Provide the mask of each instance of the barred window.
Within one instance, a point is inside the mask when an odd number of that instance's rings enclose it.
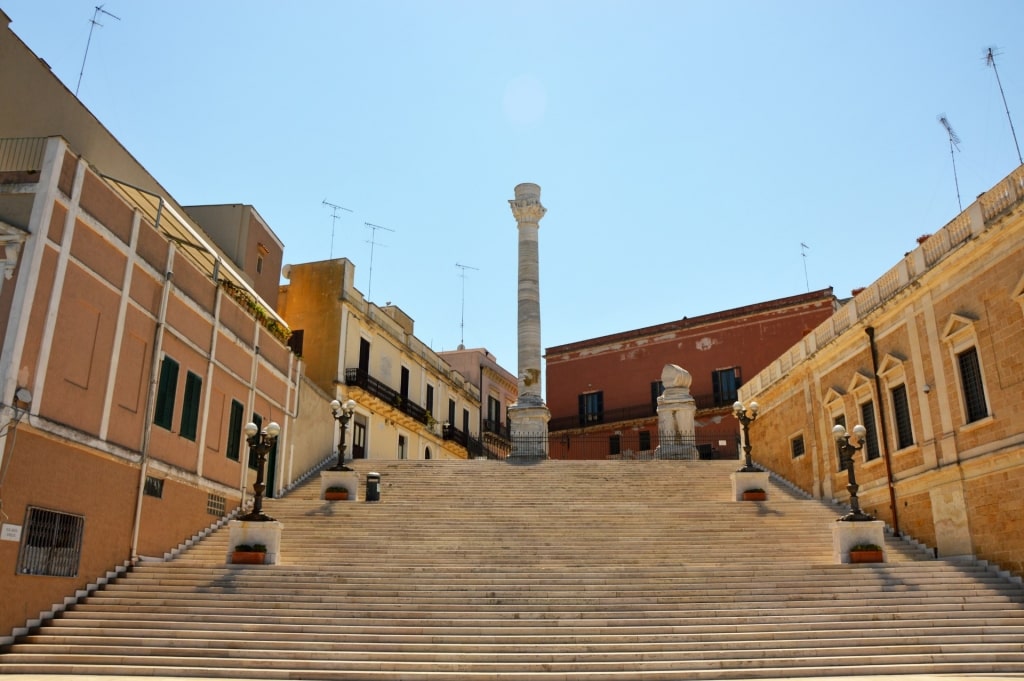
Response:
[[[892,404],[896,431],[897,447],[899,449],[910,447],[914,442],[906,386],[900,385],[891,390]]]
[[[23,574],[72,577],[77,576],[84,530],[84,517],[30,506],[27,510],[25,529],[18,559],[17,572]]]
[[[146,476],[144,488],[144,494],[151,497],[162,498],[162,493],[164,484],[164,480],[150,476]]]
[[[647,451],[651,449],[651,435],[650,431],[645,430],[643,431],[639,431],[639,444],[638,449],[641,451]]]
[[[226,499],[224,496],[212,494],[208,494],[207,505],[207,514],[215,516],[223,516],[226,508]]]
[[[621,437],[618,435],[610,435],[609,438],[609,455],[617,455],[621,453]]]
[[[988,412],[979,360],[976,348],[972,347],[958,354],[957,358],[959,366],[961,383],[966,411],[967,423],[971,423],[987,417]]]
[[[792,457],[796,458],[803,455],[805,452],[805,446],[803,436],[801,435],[791,439],[791,449]]]

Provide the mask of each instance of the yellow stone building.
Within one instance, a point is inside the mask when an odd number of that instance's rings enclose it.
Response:
[[[762,411],[749,429],[754,461],[817,497],[847,501],[847,472],[840,470],[833,427],[863,424],[869,431],[854,463],[861,507],[899,531],[935,548],[939,557],[974,556],[1024,576],[1024,536],[1018,521],[1024,514],[1024,165],[984,194],[946,226],[924,239],[883,276],[857,294],[828,319],[739,390],[742,402],[758,401]]]

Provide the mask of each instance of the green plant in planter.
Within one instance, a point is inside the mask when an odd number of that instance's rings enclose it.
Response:
[[[745,492],[758,493],[762,494],[767,492],[762,488],[753,488],[745,490]]]
[[[331,486],[324,490],[328,493],[337,493],[348,492],[347,488],[343,486]]]
[[[239,552],[248,552],[267,553],[267,546],[263,544],[240,544],[235,546],[234,551]]]
[[[862,544],[858,544],[854,546],[849,550],[853,551],[881,551],[882,547],[876,544],[870,543],[864,543]]]

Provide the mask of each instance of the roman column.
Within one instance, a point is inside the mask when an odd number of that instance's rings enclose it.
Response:
[[[509,418],[513,435],[512,456],[547,457],[547,425],[551,415],[542,398],[539,274],[539,221],[547,212],[540,202],[540,187],[532,183],[521,183],[514,188],[515,199],[508,201],[518,226],[518,396],[516,404],[509,406]]]

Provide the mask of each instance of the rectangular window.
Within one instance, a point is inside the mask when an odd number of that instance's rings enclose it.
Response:
[[[639,431],[639,445],[638,449],[641,451],[649,451],[651,448],[651,435],[650,431],[643,430],[645,431]]]
[[[288,346],[295,355],[302,358],[303,352],[304,330],[300,329],[293,329],[287,341]]]
[[[906,386],[900,385],[891,390],[892,403],[896,432],[897,448],[902,449],[910,446],[914,444]]]
[[[208,494],[207,507],[207,514],[215,516],[223,516],[226,508],[226,499],[224,496],[212,494]]]
[[[501,405],[498,399],[489,395],[487,405],[487,419],[496,425],[500,424],[501,418]]]
[[[144,488],[144,494],[151,497],[162,498],[162,495],[164,480],[150,476],[146,476]]]
[[[352,459],[361,459],[366,458],[366,429],[365,424],[361,421],[356,421],[353,423],[352,448]]]
[[[403,402],[408,401],[410,378],[410,370],[403,366],[400,370],[400,394]]]
[[[967,423],[971,423],[987,417],[988,412],[979,360],[976,348],[972,347],[957,355],[959,367],[961,383],[966,411]]]
[[[456,403],[454,399],[449,399],[448,404],[448,412],[447,421],[451,427],[455,428],[455,423]]]
[[[664,392],[664,386],[662,380],[651,382],[651,404],[655,414],[657,413],[658,399]]]
[[[370,341],[364,338],[360,338],[359,356],[358,363],[358,368],[361,373],[365,374],[369,374],[370,354]]]
[[[84,517],[30,506],[27,511],[22,543],[19,553],[17,570],[18,574],[26,574],[70,577],[77,576],[84,528]]]
[[[434,387],[428,384],[426,387],[426,403],[425,407],[427,413],[433,416],[434,400]]]
[[[178,363],[169,356],[165,356],[162,361],[154,415],[154,424],[169,430],[172,426],[179,367]]]
[[[740,371],[740,367],[731,367],[729,368],[716,370],[712,372],[712,385],[714,402],[716,406],[727,405],[733,404],[737,398],[737,390],[742,384]]]
[[[470,413],[467,409],[463,409],[462,416],[462,429],[468,438],[470,434]]]
[[[196,440],[202,388],[202,377],[187,371],[182,408],[180,431],[181,436],[194,441]]]
[[[621,437],[618,435],[613,435],[609,437],[609,455],[616,455],[620,454],[621,450]]]
[[[580,425],[584,426],[603,422],[603,391],[597,391],[579,395],[578,402]]]
[[[865,445],[866,459],[868,461],[879,458],[880,454],[873,401],[869,401],[861,404],[861,413],[862,423],[867,431],[865,437]]]
[[[243,427],[244,405],[236,400],[232,400],[229,419],[226,452],[227,458],[234,461],[239,461],[243,434]]]
[[[801,435],[791,440],[791,450],[792,458],[796,458],[803,455],[805,452],[805,446],[803,436]]]
[[[405,435],[398,435],[398,459],[403,460],[407,458],[407,441]]]

